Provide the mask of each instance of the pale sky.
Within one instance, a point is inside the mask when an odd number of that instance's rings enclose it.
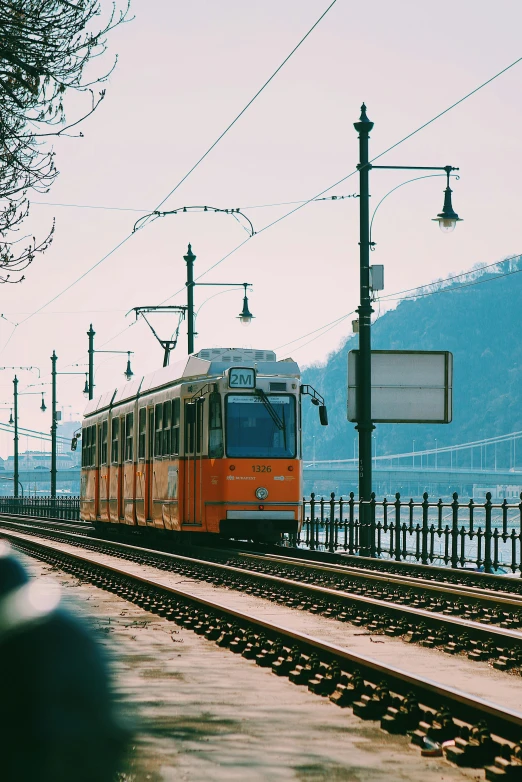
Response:
[[[52,247],[27,270],[24,284],[3,286],[0,311],[9,322],[20,323],[96,263],[126,237],[141,212],[157,206],[241,110],[330,3],[325,0],[133,0],[134,20],[111,35],[110,48],[120,59],[108,83],[106,100],[82,128],[85,139],[60,138],[55,144],[59,178],[48,195],[35,197],[26,232],[41,235],[56,216],[56,237]],[[434,6],[417,0],[376,0],[364,3],[339,0],[269,86],[163,208],[208,204],[220,208],[243,207],[258,231],[290,210],[291,206],[245,209],[252,206],[308,199],[354,171],[358,158],[358,139],[353,127],[364,99],[374,126],[370,142],[371,156],[383,151],[521,56],[522,7],[519,0],[459,0]],[[431,220],[442,209],[444,180],[432,178],[406,185],[384,202],[375,220],[373,263],[385,264],[385,295],[521,252],[519,191],[522,178],[520,146],[522,62],[379,161],[388,165],[460,166],[460,181],[453,181],[453,205],[464,220],[451,235],[443,235]],[[243,303],[240,289],[216,297],[204,305],[198,318],[196,347],[227,346],[275,349],[280,358],[290,355],[302,365],[323,361],[351,331],[351,318],[310,343],[311,336],[279,348],[356,308],[358,301],[358,199],[312,203],[255,237],[201,280],[207,282],[251,282],[250,307],[256,318],[247,331],[236,318]],[[48,383],[52,349],[57,350],[59,371],[85,371],[88,323],[95,325],[97,349],[134,350],[133,369],[137,374],[151,371],[162,362],[162,352],[143,321],[114,337],[133,322],[125,313],[134,306],[159,303],[182,290],[170,303],[184,304],[185,252],[190,241],[197,258],[195,272],[199,275],[241,243],[248,235],[230,215],[179,214],[150,223],[73,288],[15,329],[0,319],[0,365],[37,365]],[[58,398],[67,415],[84,409],[83,376],[60,376]],[[126,357],[96,355],[98,392],[122,383]],[[403,172],[373,171],[370,182],[373,207],[394,186],[414,175]],[[48,430],[50,415],[38,412],[38,395],[20,399],[20,425]],[[1,408],[12,399],[12,370],[1,373]],[[328,193],[345,195],[359,192],[356,175]],[[195,288],[196,308],[219,289]],[[186,350],[186,325],[182,325],[176,359]],[[157,324],[163,336],[175,327],[166,316]],[[42,203],[111,207],[107,210],[51,206]],[[0,453],[12,452],[11,439],[1,434]],[[21,384],[38,382],[33,374],[20,373]],[[70,119],[78,102],[71,100]]]

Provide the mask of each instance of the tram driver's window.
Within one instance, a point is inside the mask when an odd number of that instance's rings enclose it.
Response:
[[[221,395],[218,393],[212,393],[209,398],[209,449],[208,454],[210,458],[222,458],[224,453],[223,444],[222,407],[221,409]]]

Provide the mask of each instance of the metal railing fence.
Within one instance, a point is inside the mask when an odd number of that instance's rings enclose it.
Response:
[[[456,492],[448,502],[441,499],[432,502],[425,492],[422,501],[403,500],[398,492],[393,500],[376,500],[375,495],[368,502],[360,503],[351,492],[348,498],[336,497],[332,491],[329,498],[318,498],[313,492],[309,498],[303,498],[303,525],[299,534],[287,536],[286,544],[312,550],[354,554],[361,553],[361,538],[370,537],[370,556],[425,564],[442,563],[452,568],[471,566],[489,573],[503,568],[514,573],[522,571],[522,493],[517,503],[509,503],[506,499],[497,503],[491,502],[491,493],[487,493],[484,503],[471,500],[461,502]],[[0,514],[27,516],[75,521],[80,521],[80,498],[75,496],[59,497],[5,497],[0,497]],[[369,508],[369,523],[364,525],[359,520],[361,504]],[[369,532],[368,537],[360,534],[366,528]]]
[[[471,566],[489,573],[502,568],[515,572],[522,570],[522,493],[517,503],[510,504],[505,498],[501,503],[493,503],[489,491],[484,502],[473,501],[461,502],[456,492],[450,501],[431,501],[425,492],[422,501],[405,500],[397,493],[394,500],[376,500],[374,493],[369,502],[360,503],[351,492],[348,499],[336,498],[333,492],[328,499],[311,494],[310,499],[303,498],[303,524],[300,534],[290,537],[289,544],[305,548],[333,552],[360,553],[361,530],[369,527],[370,555],[400,561],[415,561],[423,564],[442,563],[453,568]],[[369,524],[363,525],[359,520],[361,504],[369,507]]]
[[[0,514],[18,515],[76,521],[80,521],[80,498],[76,496],[58,497],[54,498],[48,497],[24,497],[2,496],[0,499]]]

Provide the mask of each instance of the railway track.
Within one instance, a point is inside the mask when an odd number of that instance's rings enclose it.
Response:
[[[347,566],[337,566],[299,561],[279,555],[237,552],[230,558],[222,551],[210,550],[209,558],[196,557],[192,554],[168,553],[104,539],[79,537],[74,533],[11,520],[0,522],[11,529],[41,536],[149,565],[259,597],[267,598],[271,601],[364,627],[371,633],[400,637],[405,641],[455,654],[466,655],[470,660],[489,661],[496,670],[522,673],[522,596],[428,581],[419,584],[415,579],[363,571]]]
[[[288,627],[281,623],[234,609],[220,601],[196,596],[183,586],[165,586],[160,577],[142,576],[132,571],[129,562],[102,562],[103,552],[90,541],[80,540],[85,550],[60,550],[53,540],[41,541],[14,531],[2,533],[20,550],[61,569],[84,581],[88,581],[194,632],[283,676],[342,707],[350,707],[359,718],[379,721],[384,730],[397,734],[409,734],[413,743],[421,747],[425,753],[440,752],[443,745],[446,758],[460,766],[485,767],[487,779],[520,779],[522,771],[521,755],[522,713],[499,706],[458,690],[388,665]],[[153,561],[156,568],[161,567],[161,553],[148,551],[128,551],[132,547],[116,544],[121,547],[119,555],[130,559],[140,556],[143,562]]]

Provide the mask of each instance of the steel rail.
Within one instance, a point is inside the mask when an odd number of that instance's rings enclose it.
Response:
[[[446,749],[448,758],[466,766],[486,766],[501,756],[504,764],[518,769],[517,746],[522,735],[522,713],[485,700],[393,666],[385,665],[370,657],[353,652],[315,637],[294,630],[279,622],[233,609],[216,600],[198,596],[179,586],[168,586],[156,580],[130,572],[125,566],[103,563],[78,553],[59,551],[50,544],[10,533],[14,546],[28,554],[54,563],[64,570],[94,583],[200,634],[247,656],[266,666],[266,656],[274,672],[290,676],[291,681],[299,681],[300,670],[309,670],[307,684],[312,691],[328,695],[335,704],[352,706],[355,714],[367,719],[380,719],[382,727],[394,733],[412,733],[413,743],[422,743],[424,736],[452,735],[458,747]],[[415,702],[409,713],[418,728],[397,718],[400,711],[412,706],[412,691]],[[333,684],[324,692],[324,680]]]
[[[424,591],[433,592],[438,595],[445,594],[455,597],[463,598],[478,599],[482,602],[490,602],[512,608],[522,608],[522,594],[516,593],[500,593],[494,590],[462,585],[450,585],[444,581],[439,582],[418,577],[398,575],[394,573],[383,574],[377,571],[371,571],[348,565],[335,565],[311,562],[307,560],[275,554],[266,555],[247,552],[237,552],[236,556],[251,560],[257,560],[261,563],[266,562],[283,565],[292,568],[298,568],[330,574],[343,575],[384,584],[393,584],[406,587],[420,588]]]
[[[328,611],[344,622],[354,618],[360,624],[369,626],[375,632],[383,631],[431,646],[442,646],[444,650],[453,653],[469,649],[472,659],[482,660],[493,658],[495,666],[505,670],[522,666],[522,631],[513,630],[420,608],[322,586],[222,563],[199,559],[195,557],[143,548],[124,543],[90,538],[87,547],[85,538],[69,532],[60,534],[67,543],[114,555],[127,556],[154,566],[166,566],[173,570],[189,567],[193,578],[204,578],[219,584],[225,581],[227,586],[241,590],[251,587],[252,583],[260,585],[260,597],[266,597],[267,587],[272,588],[272,597],[293,606],[297,594],[301,599],[303,608]],[[30,534],[32,530],[19,523],[23,533]],[[42,531],[37,527],[36,534],[42,535]]]

